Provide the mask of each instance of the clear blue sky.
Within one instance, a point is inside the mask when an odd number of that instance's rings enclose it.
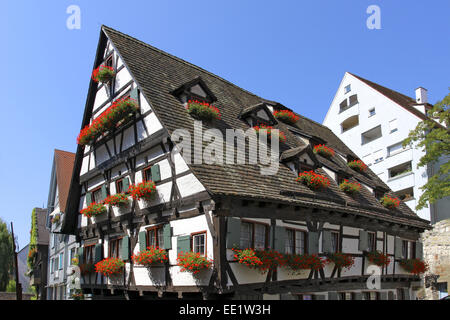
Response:
[[[265,98],[275,100],[318,122],[322,121],[345,71],[351,72],[413,97],[417,86],[428,88],[430,102],[434,103],[448,93],[450,64],[450,4],[449,0],[435,1],[383,1],[379,0],[327,1],[219,1],[69,1],[8,1],[0,3],[0,30],[2,42],[0,53],[3,70],[0,81],[3,92],[3,122],[0,128],[2,139],[0,158],[2,177],[0,188],[3,199],[0,217],[8,222],[13,221],[21,248],[29,241],[30,215],[33,207],[46,206],[54,148],[75,152],[77,136],[79,132],[101,24],[107,25],[193,63]],[[74,3],[81,8],[81,30],[66,29],[66,8]],[[374,4],[381,8],[381,30],[370,30],[366,27],[367,7]]]

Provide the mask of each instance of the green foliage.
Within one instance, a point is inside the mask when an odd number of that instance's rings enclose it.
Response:
[[[37,219],[35,209],[33,209],[32,214],[30,235],[29,252],[29,253],[32,252],[37,251],[37,223]],[[34,254],[29,254],[27,258],[27,265],[30,270],[33,269],[34,259]]]
[[[423,192],[415,209],[418,210],[428,207],[428,202],[431,204],[438,200],[450,195],[450,178],[449,174],[450,170],[450,136],[448,126],[450,122],[450,115],[449,111],[450,101],[450,93],[441,101],[437,102],[434,106],[428,113],[430,119],[422,121],[417,125],[415,129],[411,131],[408,137],[403,143],[404,147],[409,145],[427,152],[420,160],[417,166],[417,168],[435,165],[440,161],[444,160],[439,169],[434,175],[429,178],[427,183],[420,188]]]
[[[10,232],[7,227],[6,223],[0,219],[0,291],[5,291],[6,288],[9,281],[9,278],[12,271],[13,265],[13,242],[12,236]]]
[[[28,290],[28,293],[30,293],[34,295],[30,300],[37,300],[37,292],[35,286],[30,286]]]
[[[16,292],[16,283],[14,279],[11,279],[8,283],[6,288],[6,292]]]

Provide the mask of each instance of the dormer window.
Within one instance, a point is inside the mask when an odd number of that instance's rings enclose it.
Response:
[[[211,103],[217,100],[213,93],[208,88],[205,83],[200,77],[196,77],[196,78],[184,84],[178,88],[170,92],[179,99],[181,103],[185,104],[190,100]]]
[[[272,126],[278,123],[277,122],[270,111],[266,103],[259,103],[261,104],[254,105],[243,109],[240,115],[240,118],[246,121],[248,125],[252,127],[257,126],[265,125],[266,126]]]

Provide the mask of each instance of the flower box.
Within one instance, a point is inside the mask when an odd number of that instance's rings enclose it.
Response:
[[[273,112],[273,116],[278,120],[291,125],[296,123],[299,119],[299,116],[295,115],[292,111],[286,110],[278,110],[280,111],[275,111]]]
[[[400,262],[400,266],[405,270],[410,273],[417,274],[421,274],[427,271],[428,267],[427,263],[420,259],[402,259]]]
[[[350,162],[349,161],[348,166],[352,169],[362,173],[366,171],[367,169],[367,165],[366,165],[360,160],[354,160]]]
[[[242,250],[236,249],[232,249],[235,253],[234,256],[239,263],[244,265],[252,269],[256,269],[262,273],[264,273],[269,270],[277,268],[279,266],[284,266],[286,262],[284,255],[274,250],[260,250],[246,249]]]
[[[316,255],[312,254],[313,255],[305,254],[286,254],[285,257],[285,264],[288,269],[290,269],[292,273],[297,273],[303,270],[309,269],[312,270],[318,270],[322,268],[325,264],[325,260]]]
[[[132,197],[137,200],[143,199],[147,201],[150,201],[154,196],[156,192],[156,186],[154,182],[152,181],[145,181],[135,185],[130,185],[129,190],[128,190]]]
[[[93,143],[98,138],[109,130],[113,129],[122,124],[134,114],[138,109],[137,103],[134,99],[128,98],[123,99],[121,98],[114,101],[109,108],[104,111],[103,113],[93,120],[91,124],[84,127],[80,132],[77,138],[77,143],[80,145],[85,145]]]
[[[168,261],[168,256],[166,251],[167,250],[156,247],[148,247],[147,249],[132,256],[132,258],[135,264],[138,264],[146,266],[152,266],[164,263]]]
[[[189,100],[186,105],[186,109],[189,113],[190,114],[196,118],[208,121],[213,119],[217,120],[221,118],[221,115],[219,110],[215,107],[206,102],[202,102],[195,100]]]
[[[360,183],[354,182],[350,182],[350,181],[346,179],[339,185],[340,189],[346,193],[354,195],[355,194],[361,191],[361,187]]]
[[[342,253],[340,252],[339,252],[328,255],[326,261],[328,263],[334,263],[337,268],[339,269],[344,268],[349,269],[353,266],[354,262],[354,258],[351,255]]]
[[[335,153],[333,149],[325,146],[326,145],[320,144],[318,145],[316,145],[313,150],[315,154],[316,153],[319,154],[324,157],[326,158],[330,158],[334,156]]]
[[[107,209],[102,203],[92,203],[86,208],[81,210],[80,213],[89,218],[94,217],[95,217],[104,213],[106,213]]]
[[[205,270],[210,268],[212,264],[212,261],[207,259],[207,258],[199,253],[189,252],[179,252],[177,259],[177,265],[181,267],[180,272],[190,272],[197,275],[200,271]]]
[[[262,262],[258,256],[257,258],[255,251],[251,249],[245,249],[241,250],[237,249],[231,249],[235,252],[234,257],[238,262],[239,263],[244,265],[250,268],[256,269],[260,267],[262,264]]]
[[[85,297],[81,290],[80,289],[76,289],[70,296],[71,299],[74,300],[84,300],[85,298]]]
[[[374,264],[381,267],[389,265],[390,261],[390,258],[386,255],[379,251],[372,251],[374,252],[369,252],[367,255],[369,261]]]
[[[116,193],[118,194],[111,195],[106,198],[103,202],[106,206],[107,205],[118,207],[124,207],[128,205],[129,203],[128,195],[125,193]]]
[[[253,128],[256,132],[258,135],[261,130],[266,130],[267,132],[267,141],[270,142],[271,140],[272,134],[272,130],[274,130],[276,129],[271,126],[267,126],[263,124],[262,124],[258,126],[254,126]],[[284,133],[285,132],[279,131],[279,140],[280,142],[284,142],[286,141],[286,137]]]
[[[386,195],[380,199],[380,203],[385,207],[389,209],[393,209],[399,206],[400,202],[401,201],[397,198]]]
[[[117,275],[120,274],[124,271],[124,265],[125,265],[123,260],[119,258],[106,258],[96,264],[95,265],[95,272],[100,273],[105,276]]]
[[[319,174],[318,174],[311,170],[311,171],[304,172],[300,173],[297,179],[295,179],[299,182],[301,182],[310,188],[310,189],[317,190],[324,188],[326,188],[329,186],[330,182],[328,178]]]
[[[99,67],[95,69],[92,73],[92,79],[96,82],[106,83],[113,79],[115,75],[115,72],[113,68],[109,66],[101,65]]]

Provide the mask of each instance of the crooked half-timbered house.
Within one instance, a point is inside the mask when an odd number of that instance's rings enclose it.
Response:
[[[116,257],[125,261],[124,272],[117,276],[105,276],[94,272],[82,274],[81,284],[83,292],[92,294],[94,298],[144,298],[309,299],[409,299],[414,297],[414,289],[421,277],[405,271],[399,263],[401,259],[422,256],[419,235],[430,226],[402,203],[396,208],[388,209],[380,204],[380,197],[392,192],[371,170],[361,173],[350,168],[346,163],[359,158],[327,128],[300,115],[294,124],[288,125],[276,119],[272,112],[289,109],[281,104],[261,98],[207,71],[103,25],[101,29],[94,67],[107,66],[114,71],[113,78],[102,84],[91,80],[81,128],[90,125],[119,98],[130,97],[137,102],[139,109],[132,117],[120,122],[87,144],[78,146],[71,185],[62,232],[76,234],[81,245],[79,253],[80,263],[96,263],[107,257]],[[261,175],[261,165],[245,163],[195,163],[193,154],[181,153],[173,138],[175,130],[184,129],[194,137],[194,118],[187,111],[186,102],[192,99],[212,103],[220,112],[222,118],[203,122],[203,129],[217,129],[225,135],[227,129],[247,130],[258,123],[268,125],[283,131],[287,139],[280,143],[279,168],[274,175]],[[355,262],[348,268],[339,268],[333,263],[326,264],[316,270],[305,269],[294,274],[279,266],[261,273],[235,260],[235,250],[247,248],[258,250],[272,249],[284,254],[307,254],[325,257],[337,252],[349,254]],[[152,180],[156,185],[156,196],[149,201],[130,199],[129,205],[119,207],[108,207],[107,211],[94,217],[86,217],[79,212],[92,204],[102,202],[107,197],[127,190],[129,186]],[[211,267],[197,274],[183,271],[177,263],[177,253],[192,251],[213,260]],[[376,288],[366,286],[371,271],[367,253],[378,249],[391,259],[391,263],[380,268],[380,286]],[[149,268],[133,262],[132,255],[154,246],[165,249],[169,260]],[[310,169],[330,179],[330,187],[314,191],[296,180],[299,174]],[[361,191],[352,197],[337,187],[344,178],[361,184]],[[335,150],[335,155],[328,159],[313,151],[313,147],[323,144]]]

